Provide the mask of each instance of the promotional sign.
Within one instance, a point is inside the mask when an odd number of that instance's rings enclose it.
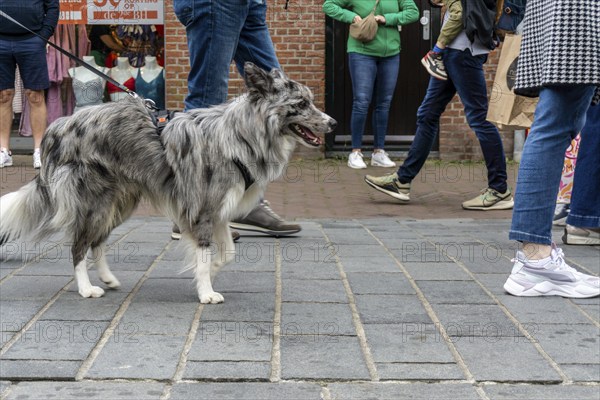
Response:
[[[164,22],[164,0],[60,0],[60,18],[59,23],[66,24],[90,24],[105,25],[114,24],[125,25],[130,24],[151,25],[149,24],[162,25]]]

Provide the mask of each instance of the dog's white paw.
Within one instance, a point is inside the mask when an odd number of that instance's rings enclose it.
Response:
[[[82,297],[87,298],[91,297],[96,298],[103,296],[105,292],[104,291],[103,289],[97,286],[91,286],[85,289],[81,289],[80,288],[79,293]]]
[[[199,297],[202,304],[215,304],[224,302],[224,298],[220,293],[216,292],[211,292],[203,294],[202,295],[201,293]]]
[[[109,279],[105,280],[101,278],[101,279],[108,287],[112,289],[116,289],[120,288],[121,285],[119,281],[116,277],[113,276],[112,279]]]

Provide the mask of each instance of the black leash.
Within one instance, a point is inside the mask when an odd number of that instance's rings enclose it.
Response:
[[[111,77],[101,71],[98,70],[81,59],[45,38],[22,24],[1,10],[0,11],[0,15],[29,32],[41,39],[48,44],[77,63],[91,72],[111,83],[126,93],[135,98],[141,98],[139,95]],[[143,99],[147,107],[153,110],[158,110],[153,100],[149,99]]]

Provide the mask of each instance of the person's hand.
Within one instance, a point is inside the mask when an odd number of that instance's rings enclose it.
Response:
[[[362,19],[359,15],[356,15],[353,20],[353,23],[357,23],[363,20]]]
[[[386,20],[384,16],[382,15],[376,15],[375,17],[375,21],[380,24],[385,24]]]

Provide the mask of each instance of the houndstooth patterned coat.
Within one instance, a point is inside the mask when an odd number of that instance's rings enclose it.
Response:
[[[549,85],[580,84],[595,84],[599,86],[594,100],[600,96],[600,0],[528,0],[524,22],[523,36],[516,77],[515,92],[525,95],[537,95],[541,87]]]

